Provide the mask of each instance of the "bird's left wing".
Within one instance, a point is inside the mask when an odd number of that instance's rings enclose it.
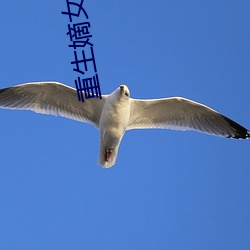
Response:
[[[202,104],[180,97],[146,100],[130,99],[131,108],[130,113],[130,121],[127,129],[160,128],[179,130],[194,130],[206,133],[225,137],[244,138],[250,137],[250,132],[245,128],[214,110]]]
[[[24,110],[31,110],[40,113],[45,114],[58,115],[83,122],[90,123],[98,127],[100,117],[105,100],[106,96],[102,95],[102,99],[95,98],[84,99],[84,102],[78,101],[77,91],[73,88],[57,82],[35,82],[31,83],[21,84],[10,88],[0,89],[0,107],[2,108]]]

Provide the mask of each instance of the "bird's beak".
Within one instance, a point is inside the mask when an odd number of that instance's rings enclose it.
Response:
[[[121,94],[122,93],[124,92],[124,85],[120,85]]]

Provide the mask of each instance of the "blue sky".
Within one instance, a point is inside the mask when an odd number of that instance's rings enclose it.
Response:
[[[161,250],[204,249],[250,249],[250,190],[249,141],[226,139],[194,132],[185,132],[161,130],[136,130],[127,132],[121,144],[116,165],[110,169],[102,169],[97,164],[99,145],[98,131],[92,126],[64,118],[42,115],[27,111],[0,110],[1,123],[0,160],[0,248],[5,250],[20,249],[31,250],[50,249],[157,249]],[[116,0],[84,0],[84,8],[88,13],[98,73],[103,94],[110,93],[122,83],[128,84],[132,98],[156,98],[174,96],[181,96],[201,102],[217,110],[246,127],[250,128],[249,89],[250,48],[249,44],[250,2],[246,0],[175,1],[163,0],[126,1]],[[32,81],[58,81],[74,87],[75,74],[71,64],[73,54],[66,35],[68,19],[60,13],[66,10],[66,1],[47,0],[41,1],[1,1],[0,8],[1,35],[0,44],[0,88]]]

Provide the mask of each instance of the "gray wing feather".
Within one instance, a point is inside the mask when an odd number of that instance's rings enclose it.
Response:
[[[179,130],[194,130],[206,133],[225,137],[240,138],[244,138],[250,137],[250,133],[248,130],[232,120],[222,115],[216,111],[202,104],[180,97],[175,97],[171,98],[145,100],[131,99],[131,111],[128,129],[161,128]]]
[[[34,111],[38,113],[46,114],[57,115],[72,119],[83,122],[87,122],[92,124],[98,127],[100,117],[102,110],[106,97],[105,95],[102,95],[102,99],[96,98],[85,99],[84,102],[79,102],[77,94],[76,89],[70,87],[60,83],[56,82],[35,82],[33,83],[29,83],[23,84],[8,88],[0,89],[0,107],[2,108],[24,110],[30,110]]]

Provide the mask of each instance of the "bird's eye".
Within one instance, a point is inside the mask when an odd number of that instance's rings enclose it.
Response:
[[[128,92],[125,92],[125,95],[128,96],[129,96]]]

